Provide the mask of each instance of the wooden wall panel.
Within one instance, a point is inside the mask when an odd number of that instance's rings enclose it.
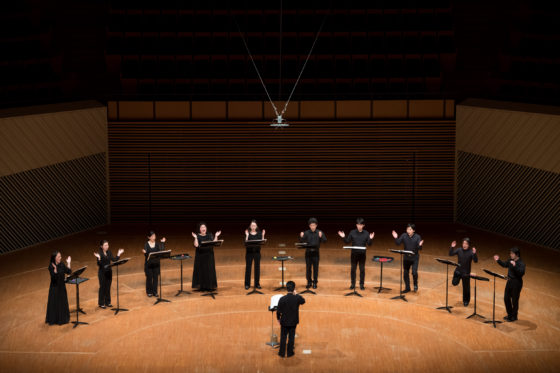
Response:
[[[302,101],[300,104],[300,120],[332,120],[335,116],[335,101]]]
[[[409,118],[414,119],[425,119],[442,118],[444,115],[444,100],[409,100]]]
[[[153,121],[154,119],[154,101],[119,101],[118,105],[119,120],[130,120]]]
[[[164,121],[171,120],[176,120],[185,121],[190,120],[190,102],[186,101],[156,101],[155,104],[155,119]]]
[[[231,120],[263,120],[263,107],[264,103],[261,101],[228,101],[228,118]]]
[[[298,122],[283,130],[273,130],[265,123],[230,122],[224,123],[165,123],[111,122],[109,126],[109,163],[112,222],[149,221],[151,212],[151,222],[194,221],[198,219],[232,219],[262,217],[281,219],[303,218],[315,215],[321,218],[353,218],[361,214],[371,220],[407,221],[412,220],[451,221],[453,216],[454,148],[455,131],[453,122]]]
[[[377,100],[373,102],[373,119],[405,119],[408,117],[407,104],[407,100]]]
[[[372,120],[372,101],[366,101],[360,100],[352,101],[336,101],[336,119],[341,120],[358,120],[367,118],[368,120]]]
[[[222,101],[193,101],[191,104],[192,110],[192,120],[203,120],[222,121],[227,119],[227,103]]]

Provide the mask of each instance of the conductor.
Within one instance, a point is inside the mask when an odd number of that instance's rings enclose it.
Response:
[[[299,306],[305,303],[305,299],[295,291],[295,283],[292,281],[288,281],[286,286],[288,294],[279,299],[277,310],[277,317],[278,321],[281,326],[281,332],[280,349],[278,354],[281,358],[286,356],[286,342],[288,335],[289,337],[287,347],[287,357],[290,357],[294,355],[294,342],[296,326],[299,322]]]

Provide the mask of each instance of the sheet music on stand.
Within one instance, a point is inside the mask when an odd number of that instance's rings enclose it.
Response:
[[[162,250],[164,251],[150,252],[147,259],[149,262],[151,258],[156,256],[160,258],[161,259],[170,258],[171,250]]]
[[[302,249],[306,248],[311,247],[307,242],[296,242],[295,245],[298,249]]]
[[[282,294],[276,294],[272,296],[270,301],[269,310],[272,310],[277,308],[279,300],[285,295]]]
[[[211,241],[206,241],[200,242],[200,245],[203,246],[212,246],[217,247],[222,245],[224,241],[225,240],[215,240]]]
[[[343,249],[350,250],[360,250],[364,251],[368,248],[361,246],[343,246]]]
[[[265,245],[267,241],[267,239],[262,239],[260,240],[248,240],[244,241],[246,247],[247,246],[258,246]]]

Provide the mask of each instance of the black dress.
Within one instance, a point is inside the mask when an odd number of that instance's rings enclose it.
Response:
[[[108,250],[106,256],[102,249],[99,250],[100,259],[97,260],[99,285],[98,304],[100,306],[107,306],[111,305],[111,295],[110,293],[112,281],[112,267],[106,268],[104,267],[108,265],[119,260],[121,258],[118,256],[114,258],[110,250]]]
[[[255,287],[260,286],[260,272],[261,246],[255,245],[253,246],[246,246],[246,254],[245,259],[246,259],[245,282],[245,286],[248,287],[250,286],[251,272],[252,263],[254,262],[254,283]],[[263,239],[261,231],[258,231],[254,234],[249,233],[248,240],[261,240]]]
[[[146,277],[146,291],[147,295],[157,295],[158,291],[158,277],[160,273],[160,258],[152,258],[148,260],[149,253],[156,252],[165,250],[165,244],[162,242],[158,243],[156,242],[153,248],[148,244],[150,243],[146,241],[144,251],[145,249],[145,266],[144,266]]]
[[[60,325],[68,323],[70,319],[69,307],[65,281],[65,274],[70,274],[71,270],[62,262],[57,265],[57,273],[55,273],[52,264],[48,267],[51,279],[50,284],[45,322],[51,325],[56,324]]]
[[[212,290],[217,288],[217,282],[213,246],[202,245],[202,242],[207,241],[213,241],[213,233],[209,233],[203,236],[197,233],[197,238],[199,245],[195,251],[195,256],[192,280],[192,287],[202,290]]]

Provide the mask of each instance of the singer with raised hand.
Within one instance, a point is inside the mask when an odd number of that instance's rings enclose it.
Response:
[[[508,278],[504,293],[504,299],[507,315],[503,319],[509,322],[513,322],[518,320],[518,314],[520,293],[523,286],[523,281],[522,279],[525,273],[526,266],[520,256],[520,250],[517,246],[510,249],[510,257],[508,261],[501,261],[498,255],[494,255],[494,260],[501,266],[508,269]]]
[[[246,261],[245,278],[245,289],[248,290],[250,286],[252,264],[254,261],[254,287],[261,290],[260,281],[260,273],[261,245],[246,245],[246,253],[245,257]],[[263,240],[265,237],[265,230],[258,227],[256,220],[252,220],[248,229],[245,230],[245,241]]]
[[[145,244],[143,251],[145,258],[145,266],[144,266],[146,277],[146,292],[148,297],[158,296],[158,277],[160,273],[160,258],[151,258],[148,261],[149,253],[156,252],[165,250],[165,244],[167,238],[163,237],[158,244],[156,241],[156,235],[154,231],[150,231],[147,236],[148,240]]]
[[[116,257],[114,257],[109,249],[109,244],[107,240],[101,240],[98,252],[93,254],[97,259],[99,285],[98,302],[98,306],[103,309],[107,307],[112,307],[110,289],[111,291],[112,277],[112,267],[105,268],[110,264],[119,260],[124,251],[123,249],[119,249]]]
[[[460,266],[455,269],[452,281],[452,285],[457,286],[461,280],[462,281],[463,293],[463,303],[466,308],[469,304],[470,300],[470,284],[471,264],[473,261],[477,264],[478,258],[476,249],[473,245],[472,248],[470,238],[466,237],[462,239],[462,244],[460,248],[457,247],[457,242],[453,240],[449,252],[449,256],[457,255]]]
[[[217,287],[217,278],[216,274],[214,253],[213,246],[209,245],[204,245],[202,242],[218,240],[221,233],[221,231],[217,231],[215,235],[208,231],[206,224],[207,223],[201,222],[198,225],[198,233],[191,233],[194,240],[195,252],[195,256],[193,268],[192,287],[200,290],[201,291],[214,291]]]
[[[48,268],[50,275],[50,283],[46,315],[45,323],[51,325],[56,324],[60,325],[68,323],[70,318],[69,307],[65,281],[65,275],[71,274],[71,257],[67,256],[66,265],[62,260],[62,254],[58,251],[54,251],[51,255]]]
[[[309,218],[308,223],[309,229],[304,232],[300,232],[300,242],[307,243],[305,255],[306,265],[306,274],[307,284],[306,288],[308,289],[312,286],[315,290],[317,288],[318,278],[319,254],[320,244],[327,241],[326,236],[322,231],[317,229],[318,223],[317,218]]]
[[[370,233],[366,230],[364,230],[365,222],[363,218],[356,218],[356,229],[351,230],[347,238],[343,231],[339,231],[338,235],[343,238],[345,243],[351,243],[352,246],[365,247],[370,246],[375,235],[375,232]],[[350,289],[354,291],[356,280],[356,270],[358,263],[360,270],[360,289],[365,290],[365,272],[366,250],[356,249],[351,249],[351,282]]]
[[[403,277],[405,284],[405,289],[403,293],[411,292],[409,273],[412,266],[412,273],[414,284],[414,291],[418,292],[418,276],[419,252],[422,248],[424,242],[419,234],[416,233],[415,228],[415,224],[409,223],[406,229],[406,233],[401,234],[400,237],[393,229],[392,235],[395,240],[395,244],[398,245],[404,244],[404,250],[413,252],[413,254],[407,254],[403,256]]]

